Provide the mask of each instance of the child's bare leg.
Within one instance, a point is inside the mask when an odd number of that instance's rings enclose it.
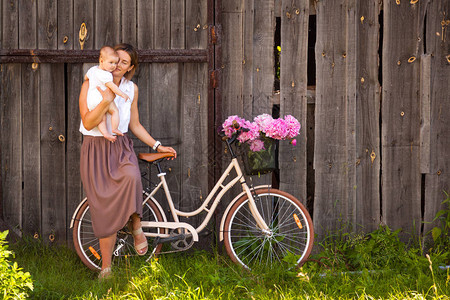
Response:
[[[118,109],[114,102],[111,102],[108,112],[111,116],[111,119],[112,133],[116,133],[118,135],[123,136],[123,134],[118,128],[120,120],[119,113]]]
[[[116,137],[109,133],[108,129],[107,131],[106,120],[106,114],[105,114],[102,119],[102,121],[98,124],[98,128],[99,130],[106,139],[112,142],[115,142],[116,138]]]

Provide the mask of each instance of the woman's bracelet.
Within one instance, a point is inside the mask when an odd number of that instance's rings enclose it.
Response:
[[[160,141],[156,141],[152,148],[154,148],[152,149],[156,151],[157,149],[161,144],[161,142]]]

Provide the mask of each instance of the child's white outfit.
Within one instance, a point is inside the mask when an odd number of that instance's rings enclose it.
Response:
[[[101,93],[96,89],[98,85],[102,90],[106,90],[106,83],[113,81],[113,77],[111,73],[107,71],[101,69],[97,66],[95,66],[90,68],[86,74],[86,76],[89,80],[89,85],[87,97],[87,103],[89,111],[91,111],[103,100]]]
[[[86,74],[89,79],[89,86],[87,96],[87,103],[89,111],[92,111],[103,99],[101,94],[96,87],[99,86],[104,90],[106,89],[105,83],[114,81],[111,73],[98,68],[98,66],[95,66],[90,68]],[[123,133],[128,132],[128,125],[130,121],[130,117],[131,103],[133,102],[134,94],[134,84],[132,81],[128,80],[123,77],[119,85],[120,90],[121,90],[130,97],[130,101],[126,101],[123,97],[116,95],[114,101],[119,111],[119,117],[120,121],[118,129]],[[81,120],[80,128],[80,132],[85,135],[98,136],[103,136],[97,126],[91,130],[85,129]],[[106,123],[108,131],[111,131],[111,116],[106,113],[107,119]]]

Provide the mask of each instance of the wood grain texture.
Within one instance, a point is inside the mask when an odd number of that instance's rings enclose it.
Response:
[[[58,16],[57,13],[57,2],[54,0],[37,0],[38,12],[38,19],[37,38],[37,42],[38,48],[43,49],[57,49],[58,42],[57,39]]]
[[[4,220],[17,235],[21,236],[22,218],[22,182],[23,178],[22,165],[22,136],[21,81],[21,64],[9,64],[7,65],[2,65],[2,89],[6,92],[2,92],[1,107],[1,127],[2,131],[1,152],[1,164],[2,168],[1,173],[2,185],[4,189],[2,191],[3,201],[2,206]]]
[[[33,69],[31,64],[22,64],[22,86],[25,87],[22,91],[22,116],[23,136],[22,140],[23,144],[23,205],[22,209],[23,219],[22,229],[25,234],[33,235],[36,233],[40,236],[41,230],[42,213],[41,206],[41,188],[40,133],[40,129],[38,125],[40,122],[40,68]]]
[[[282,1],[281,24],[281,47],[280,70],[280,111],[283,118],[287,115],[291,115],[298,119],[302,126],[306,126],[307,108],[307,58],[309,7],[308,1],[301,0],[299,1]],[[291,145],[288,141],[281,141],[279,155],[280,181],[280,189],[290,193],[305,203],[306,195],[306,159],[307,155],[306,150],[307,141],[306,131],[302,128],[298,137],[296,146]]]
[[[137,47],[140,49],[152,49],[154,46],[154,2],[145,0],[137,0],[137,23],[138,21],[137,30]]]
[[[83,23],[85,24],[87,31],[87,36],[83,44],[83,50],[94,49],[95,39],[96,34],[94,24],[94,1],[86,0],[78,0],[74,2],[74,23],[73,28],[74,50],[81,50],[81,44],[79,36],[80,28]]]
[[[185,0],[171,0],[170,3],[170,49],[184,49],[186,41],[185,40],[186,33],[185,30]]]
[[[431,222],[439,210],[449,208],[440,203],[447,198],[443,191],[450,193],[450,129],[448,123],[450,116],[450,90],[449,86],[450,76],[449,60],[450,46],[450,31],[447,25],[445,28],[441,23],[444,19],[448,23],[450,12],[450,3],[447,1],[441,1],[431,0],[427,12],[426,38],[427,44],[426,49],[427,53],[431,55],[430,94],[430,163],[429,174],[425,175],[426,177],[425,187],[426,191],[425,195],[424,222]],[[437,223],[425,223],[424,228],[425,234],[438,224]],[[435,33],[440,32],[439,36]]]
[[[67,97],[66,101],[67,113],[65,122],[66,122],[66,153],[65,157],[66,163],[66,200],[67,214],[66,218],[69,223],[73,214],[80,201],[84,198],[83,195],[80,173],[80,156],[82,140],[82,135],[79,131],[81,117],[79,111],[79,103],[78,99],[80,90],[83,80],[82,64],[69,64],[67,67]],[[67,227],[66,237],[67,241],[70,241],[72,237],[72,229]],[[73,243],[68,242],[71,247]]]
[[[423,25],[422,21],[426,2],[422,2],[412,5],[408,2],[402,2],[398,5],[394,1],[384,3],[383,77],[382,100],[382,156],[383,160],[382,175],[382,208],[383,222],[392,228],[402,228],[404,233],[419,232],[421,221],[421,184],[419,142],[420,144],[420,82],[420,57],[423,51],[422,38]]]
[[[103,45],[108,45],[112,46],[116,44],[120,41],[121,32],[120,31],[121,26],[120,17],[120,0],[95,0],[95,7],[95,49],[100,49]]]
[[[348,212],[349,208],[348,197],[349,178],[347,172],[348,165],[347,130],[347,109],[348,101],[346,75],[347,77],[347,59],[342,55],[348,51],[346,38],[347,30],[347,16],[348,4],[346,0],[330,2],[318,2],[316,8],[317,20],[316,65],[316,76],[317,80],[316,93],[315,122],[315,142],[314,157],[315,179],[314,220],[317,235],[320,237],[328,231],[341,227],[340,220],[347,222],[349,218]]]
[[[66,215],[66,159],[65,152],[66,142],[60,142],[60,136],[66,136],[65,113],[65,105],[64,64],[42,64],[40,67],[40,131],[41,143],[40,147],[41,159],[41,179],[43,184],[42,195],[42,237],[45,242],[60,242],[65,241],[66,237],[67,216]]]
[[[355,136],[355,146],[354,151],[355,155],[350,158],[348,165],[356,167],[356,177],[354,181],[354,186],[349,186],[349,190],[354,190],[356,197],[353,210],[355,230],[362,230],[366,233],[376,229],[380,222],[380,176],[381,158],[379,121],[380,117],[380,86],[378,80],[378,72],[379,26],[378,17],[380,10],[379,1],[356,1],[356,8],[355,23],[357,39],[355,47],[356,51],[356,59],[349,54],[349,59],[355,59],[355,77],[349,77],[354,82],[356,89],[356,97],[354,97],[354,133],[347,130],[349,136]],[[363,21],[360,20],[363,15]]]
[[[121,17],[121,37],[120,42],[130,44],[137,47],[137,22],[138,18],[137,13],[138,13],[137,8],[137,0],[121,0],[121,11],[120,9]]]
[[[1,44],[2,48],[7,49],[17,49],[19,46],[19,9],[17,1],[9,0],[2,0],[2,33]]]
[[[63,49],[65,50],[74,49],[74,44],[78,39],[78,35],[73,36],[74,20],[74,0],[57,0],[57,11],[58,15],[57,28],[57,39],[58,49]]]
[[[21,1],[19,7],[19,13],[18,17],[19,23],[18,29],[19,33],[19,48],[24,49],[33,49],[37,48],[37,27],[37,1]]]

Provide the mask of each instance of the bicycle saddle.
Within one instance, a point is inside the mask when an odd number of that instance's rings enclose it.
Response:
[[[167,157],[174,157],[174,154],[170,152],[164,152],[160,153],[139,153],[138,158],[145,161],[150,162],[150,163]]]

